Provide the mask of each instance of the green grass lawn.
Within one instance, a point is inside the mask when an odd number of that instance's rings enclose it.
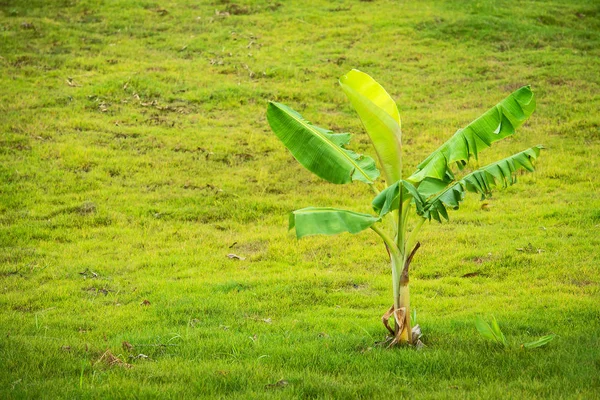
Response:
[[[591,1],[504,1],[422,2],[375,0],[300,1],[0,0],[0,398],[9,398],[565,398],[597,399],[600,389],[600,6]],[[271,131],[264,116],[269,99],[288,104],[317,125],[355,134],[352,150],[373,154],[359,121],[336,81],[353,67],[370,74],[394,96],[403,119],[404,165],[408,171],[455,132],[522,85],[530,84],[537,97],[537,110],[517,134],[482,153],[482,165],[539,143],[545,146],[535,173],[519,176],[519,183],[484,202],[471,195],[446,224],[427,223],[421,236],[422,247],[412,264],[411,291],[426,348],[386,350],[373,345],[386,337],[380,318],[392,302],[391,279],[386,252],[374,232],[298,240],[287,230],[288,212],[307,206],[334,206],[368,213],[373,193],[364,185],[331,185],[302,169]],[[477,333],[474,322],[477,315],[497,318],[512,347],[496,348]],[[545,347],[525,352],[519,345],[553,332],[559,336]]]

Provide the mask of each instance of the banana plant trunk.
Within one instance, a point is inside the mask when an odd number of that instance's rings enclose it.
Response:
[[[398,253],[390,253],[394,291],[394,304],[382,318],[383,324],[387,328],[391,335],[390,341],[388,347],[405,344],[416,344],[419,338],[413,336],[413,327],[411,323],[409,277],[409,269],[413,256],[420,246],[418,242],[408,256]],[[389,318],[394,317],[394,328],[392,329],[389,324]]]
[[[399,294],[396,301],[398,304],[397,309],[404,309],[404,322],[403,327],[398,326],[398,321],[396,321],[396,331],[400,330],[401,328],[399,342],[402,343],[412,343],[410,312],[410,302],[409,279],[409,275],[406,260],[403,264],[403,269],[400,277],[399,288]]]

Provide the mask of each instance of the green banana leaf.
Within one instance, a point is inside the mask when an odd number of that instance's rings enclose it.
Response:
[[[401,138],[401,121],[396,104],[384,88],[368,75],[358,70],[353,70],[340,78],[340,85],[358,114],[375,148],[387,185],[390,185],[402,179]]]
[[[370,227],[381,219],[379,217],[351,211],[332,208],[318,207],[309,207],[294,211],[290,214],[289,225],[289,229],[296,228],[296,236],[299,239],[305,236],[322,234],[327,235],[332,235],[347,232],[355,234]]]
[[[298,113],[285,105],[270,101],[267,112],[267,119],[273,131],[289,150],[296,159],[306,168],[318,176],[332,183],[342,184],[357,180],[370,184],[380,175],[373,159],[343,148],[350,140],[350,133],[338,134],[311,124]]]
[[[454,209],[459,209],[459,203],[464,199],[466,191],[480,193],[483,199],[487,196],[491,195],[492,186],[496,186],[500,185],[504,188],[517,182],[515,172],[522,168],[530,172],[534,172],[533,161],[539,157],[542,146],[538,145],[506,158],[483,167],[467,175],[460,180],[452,184],[442,191],[426,201],[424,211],[421,215],[429,220],[434,219],[441,223],[440,215],[448,221],[447,207]]]
[[[544,346],[545,345],[552,341],[556,336],[555,334],[550,334],[552,335],[547,335],[542,337],[535,341],[527,343],[525,343],[521,346],[527,349],[531,349]]]
[[[450,166],[455,163],[459,168],[463,168],[472,156],[477,160],[480,151],[491,146],[493,142],[500,140],[515,133],[515,129],[524,123],[529,116],[534,112],[536,105],[534,95],[528,85],[517,90],[463,129],[458,130],[452,137],[418,165],[417,170],[407,179],[416,185],[428,177],[448,184],[454,179]],[[426,196],[432,193],[430,189],[426,191],[421,188],[420,192]]]
[[[500,329],[495,317],[492,316],[492,325],[489,324],[479,316],[476,319],[475,324],[476,328],[481,335],[485,338],[507,347],[508,343],[504,335]]]
[[[404,201],[411,197],[415,204],[417,212],[419,215],[423,214],[425,200],[414,186],[408,181],[403,180],[395,183],[379,193],[372,202],[373,210],[378,213],[381,218],[388,213],[399,208],[400,198],[400,187],[402,187],[402,197]]]

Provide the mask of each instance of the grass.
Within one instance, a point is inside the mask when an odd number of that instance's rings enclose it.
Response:
[[[600,394],[599,246],[600,210],[600,96],[600,8],[591,2],[472,2],[322,1],[306,2],[240,1],[233,2],[81,0],[41,1],[0,0],[0,371],[1,398],[366,398],[403,397],[436,398],[594,398]],[[268,99],[286,103],[318,125],[356,133],[352,149],[370,153],[368,141],[335,79],[354,67],[368,72],[396,98],[403,120],[405,166],[414,166],[453,133],[519,86],[531,83],[539,101],[537,111],[519,133],[482,154],[482,164],[539,143],[546,145],[536,172],[482,204],[473,195],[447,224],[428,224],[421,237],[422,248],[413,263],[411,293],[427,347],[419,352],[409,349],[386,351],[372,345],[385,336],[379,318],[393,301],[385,252],[374,234],[313,237],[297,242],[286,229],[288,211],[310,205],[337,206],[367,212],[372,195],[363,185],[334,186],[318,180],[298,165],[270,131],[264,116]],[[481,339],[473,324],[477,315],[497,318],[512,347],[508,350],[496,348]],[[517,345],[552,332],[559,336],[546,347],[526,352]],[[124,362],[108,364],[106,350]],[[227,258],[231,252],[245,259]]]

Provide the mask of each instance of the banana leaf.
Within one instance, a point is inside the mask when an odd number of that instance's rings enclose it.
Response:
[[[482,199],[491,195],[492,186],[501,186],[505,188],[517,182],[516,173],[521,168],[530,172],[534,172],[533,161],[539,156],[542,146],[538,145],[506,158],[483,167],[467,175],[460,180],[452,184],[442,191],[426,201],[422,215],[425,218],[434,219],[441,223],[440,215],[448,221],[447,207],[454,209],[458,209],[460,203],[464,198],[467,191],[473,192],[481,194]]]
[[[358,114],[368,135],[375,149],[388,186],[402,179],[401,138],[401,122],[396,103],[380,84],[368,75],[358,70],[353,70],[340,78],[340,85]]]
[[[547,335],[542,337],[537,340],[531,342],[525,343],[521,346],[527,349],[531,349],[540,347],[544,346],[553,340],[556,336],[555,334],[550,334],[552,335]]]
[[[446,142],[419,164],[416,171],[407,179],[416,185],[427,178],[448,183],[454,179],[450,167],[455,163],[461,170],[472,157],[478,160],[478,153],[486,148],[490,147],[492,143],[514,134],[516,128],[523,124],[534,111],[536,105],[534,95],[529,86],[524,86],[511,94],[495,106],[464,128],[459,130]],[[420,192],[426,196],[432,192],[421,189]]]
[[[313,125],[294,110],[280,103],[270,102],[267,111],[267,119],[273,131],[289,150],[296,159],[306,168],[318,176],[330,182],[338,184],[345,184],[356,180],[371,184],[380,174],[372,158],[358,154],[343,147],[349,143],[350,137],[349,133],[335,134],[329,130]]]
[[[492,325],[489,324],[479,316],[476,319],[475,324],[476,328],[481,335],[483,337],[498,344],[502,345],[507,348],[508,343],[504,335],[500,329],[495,317],[492,316]]]
[[[402,188],[402,198],[405,200],[411,198],[415,202],[417,212],[419,215],[423,214],[425,200],[413,185],[409,181],[402,180],[388,187],[379,193],[372,202],[373,210],[378,213],[381,218],[388,213],[399,208],[400,198],[400,188]]]
[[[367,214],[359,213],[352,211],[321,207],[309,207],[294,211],[290,214],[289,227],[291,229],[295,227],[297,239],[299,239],[305,236],[322,234],[325,235],[332,235],[347,232],[354,234],[371,227],[375,223],[381,220],[380,218]]]

